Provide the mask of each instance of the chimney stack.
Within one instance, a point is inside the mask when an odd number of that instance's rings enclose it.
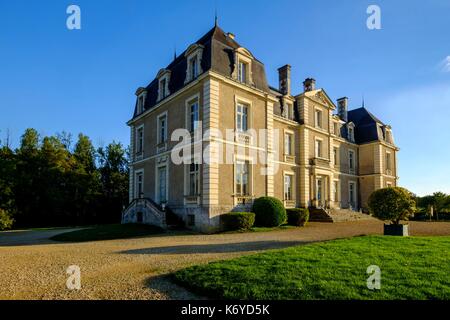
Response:
[[[284,95],[290,95],[291,93],[291,66],[288,64],[281,67],[278,69],[279,77],[279,88],[280,92]]]
[[[304,92],[311,91],[315,90],[315,86],[316,80],[312,78],[307,78],[303,83],[304,88]]]
[[[338,109],[338,114],[341,120],[345,121],[346,123],[348,120],[348,99],[347,97],[344,97],[337,99]]]
[[[233,33],[229,32],[228,31],[227,35],[230,39],[234,40],[235,39],[235,35]]]

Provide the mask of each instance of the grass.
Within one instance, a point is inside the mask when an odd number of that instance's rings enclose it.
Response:
[[[111,225],[101,225],[86,229],[64,233],[56,235],[50,238],[51,240],[63,242],[81,242],[105,240],[122,239],[144,236],[162,233],[164,232],[162,229],[154,226],[138,224],[113,224]]]
[[[279,250],[274,250],[230,260],[210,263],[206,265],[195,266],[175,272],[174,277],[177,282],[195,292],[214,298],[237,299],[281,299],[285,300],[300,299],[346,299],[450,299],[450,237],[410,237],[366,236],[311,244]],[[366,272],[369,265],[378,265],[381,270],[381,290],[371,290],[367,289],[367,280],[369,276]]]

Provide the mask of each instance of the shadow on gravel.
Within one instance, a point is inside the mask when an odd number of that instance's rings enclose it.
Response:
[[[207,298],[198,295],[193,293],[182,287],[173,282],[171,274],[161,275],[153,277],[148,278],[145,282],[145,286],[152,290],[155,290],[159,292],[164,295],[166,299],[173,300],[206,300]]]
[[[223,243],[217,244],[191,245],[183,245],[175,246],[157,247],[129,250],[118,252],[122,254],[175,254],[173,255],[182,254],[197,254],[220,253],[241,252],[258,251],[272,249],[279,249],[297,245],[305,244],[305,241],[260,241],[256,242]]]

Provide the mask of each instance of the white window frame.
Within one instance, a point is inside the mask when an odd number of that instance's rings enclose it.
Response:
[[[235,129],[237,133],[247,133],[249,129],[253,128],[252,127],[252,118],[251,114],[252,108],[252,101],[241,97],[235,96]],[[243,106],[247,108],[247,130],[243,131],[239,130],[238,125],[238,107],[239,105]]]
[[[134,172],[134,197],[135,199],[140,198],[139,192],[139,186],[138,188],[139,183],[138,176],[141,176],[142,178],[141,186],[142,188],[142,195],[144,195],[144,169],[139,169],[135,171]]]
[[[171,72],[170,70],[162,69],[158,74],[157,79],[158,77],[158,102],[170,95],[169,86]],[[163,81],[164,82],[164,86],[162,86]]]
[[[184,82],[185,84],[198,78],[199,75],[203,73],[203,71],[201,65],[204,47],[202,45],[196,44],[192,44],[186,51],[185,55],[187,63],[186,73],[186,77]],[[196,74],[192,68],[192,61],[196,61],[196,69],[197,71]]]
[[[315,127],[321,129],[323,129],[323,110],[319,108],[315,108],[314,111],[314,115]]]
[[[386,151],[385,158],[385,162],[386,174],[391,175],[392,175],[392,156],[390,151]]]
[[[355,172],[356,170],[356,154],[354,150],[348,150],[348,163],[349,171],[351,171]],[[350,153],[353,156],[351,157],[350,158]],[[352,161],[349,160],[352,159]]]
[[[200,188],[201,187],[200,183],[201,173],[201,169],[200,164],[196,163],[193,160],[190,164],[186,164],[186,182],[187,180],[186,189],[186,194],[187,196],[196,197],[200,196],[201,191]],[[191,193],[191,178],[194,173],[196,189],[195,193]],[[191,167],[192,165],[196,166],[197,170],[195,171],[191,171]]]
[[[170,187],[169,176],[169,165],[166,163],[158,165],[155,166],[155,201],[157,201],[157,203],[161,203],[160,191],[159,174],[159,169],[161,168],[165,168],[166,170],[166,193],[165,197],[166,199],[165,203],[169,202],[169,191]]]
[[[166,111],[157,116],[157,144],[167,143],[168,137],[168,112]],[[160,135],[161,131],[161,123],[160,119],[163,118],[164,116],[166,120],[165,123],[165,127],[164,140],[162,140]]]
[[[332,156],[333,158],[332,162],[333,160],[333,165],[335,166],[339,166],[340,164],[340,158],[339,156],[340,150],[339,146],[333,146],[333,152]]]
[[[295,147],[294,132],[286,130],[284,130],[284,155],[286,155],[290,156],[295,155],[295,151],[294,153]],[[287,146],[289,146],[289,148],[287,151]],[[286,140],[289,140],[289,144],[287,143],[288,141]],[[289,139],[286,138],[289,137]]]
[[[283,174],[283,200],[286,201],[295,201],[294,190],[295,173],[294,172],[284,171]],[[287,199],[286,196],[287,192],[286,187],[286,177],[289,177],[290,179],[290,199]]]
[[[323,140],[322,138],[318,138],[316,137],[314,141],[314,152],[315,158],[324,158],[322,157],[323,149]],[[320,152],[318,152],[319,148],[318,147],[318,142],[320,142]]]
[[[200,117],[200,94],[198,93],[194,95],[185,100],[186,116],[186,128],[189,132],[193,132],[199,127]],[[196,103],[197,105],[197,109],[198,107],[197,114],[198,114],[197,127],[191,123],[191,114],[192,116],[191,106],[195,104]],[[194,130],[190,129],[194,128]]]
[[[355,141],[355,129],[353,124],[351,122],[348,126],[347,130],[348,132],[348,139],[349,141],[354,143]]]
[[[235,62],[236,60],[234,75],[235,73],[235,78],[238,82],[243,84],[250,85],[252,84],[252,58],[250,52],[244,48],[240,48],[236,50],[235,55]],[[246,65],[245,79],[241,79],[240,70],[240,64],[243,63]],[[243,81],[240,80],[245,80]]]
[[[146,99],[146,92],[142,92],[137,98],[138,110],[138,114],[140,114],[144,112],[144,108]]]

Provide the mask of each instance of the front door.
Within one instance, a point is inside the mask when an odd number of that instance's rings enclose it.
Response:
[[[323,205],[323,180],[321,177],[316,179],[316,197],[318,204],[319,207],[322,207]]]
[[[158,199],[160,204],[168,202],[167,201],[167,171],[166,167],[162,167],[158,168],[158,193],[159,199]]]

